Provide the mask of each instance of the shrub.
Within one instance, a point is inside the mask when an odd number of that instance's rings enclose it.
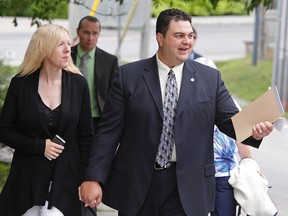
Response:
[[[6,95],[8,87],[10,83],[10,81],[12,77],[16,72],[16,68],[10,66],[4,65],[2,60],[0,60],[0,110],[1,112],[2,108]]]
[[[0,193],[6,180],[10,169],[10,164],[8,164],[0,162]]]
[[[178,8],[183,10],[187,13],[192,16],[201,16],[222,15],[246,15],[247,13],[245,10],[245,4],[242,2],[236,2],[228,0],[220,0],[216,8],[213,8],[212,4],[208,1],[202,0],[185,0],[187,1],[181,0],[176,1],[166,0],[162,0],[164,1],[159,1],[159,3],[152,8],[152,15],[153,17],[157,17],[162,10],[167,9],[173,7]]]

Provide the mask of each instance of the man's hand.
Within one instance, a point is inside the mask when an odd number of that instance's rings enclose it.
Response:
[[[94,181],[84,181],[79,188],[79,199],[83,202],[85,203],[85,207],[89,206],[93,208],[94,207],[98,206],[101,203],[102,199],[102,189],[99,183],[100,182]]]
[[[257,139],[258,140],[264,138],[264,137],[269,135],[272,132],[273,128],[273,124],[267,121],[265,123],[261,122],[257,124],[252,128],[253,138]]]

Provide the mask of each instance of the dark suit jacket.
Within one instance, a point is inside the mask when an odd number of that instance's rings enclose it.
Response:
[[[39,74],[39,70],[32,74],[24,77],[20,77],[16,76],[12,79],[1,114],[0,123],[0,141],[11,147],[15,150],[9,176],[0,196],[0,212],[7,216],[23,215],[28,209],[35,205],[44,205],[46,199],[50,200],[50,205],[54,206],[61,210],[64,215],[75,216],[80,216],[80,203],[78,197],[78,187],[81,183],[84,170],[87,164],[88,158],[93,137],[93,130],[91,113],[89,92],[87,82],[84,77],[78,74],[74,74],[64,71],[62,73],[62,95],[60,117],[58,129],[58,134],[66,141],[64,150],[56,160],[49,161],[44,155],[45,145],[45,139],[53,138],[44,122],[37,105]],[[52,181],[51,194],[47,197],[50,181]]]
[[[103,111],[103,109],[108,92],[110,90],[112,82],[117,71],[118,67],[118,60],[116,56],[112,55],[97,47],[96,46],[95,55],[94,77],[95,92],[96,91],[97,98],[96,98],[101,111]],[[71,48],[71,56],[73,60],[74,64],[76,64],[77,54],[77,47],[79,46],[75,46]]]
[[[104,203],[118,210],[126,215],[135,215],[141,206],[148,191],[154,169],[154,165],[162,129],[163,111],[157,63],[155,55],[154,57],[134,63],[121,66],[108,96],[101,121],[96,134],[84,180],[98,180],[103,184],[104,194],[103,199]],[[176,170],[179,193],[182,204],[187,216],[204,216],[214,209],[215,185],[215,173],[213,147],[213,129],[215,124],[224,132],[233,137],[235,133],[230,118],[238,111],[217,70],[193,61],[186,61],[184,65],[182,81],[175,122],[175,137],[177,160]]]

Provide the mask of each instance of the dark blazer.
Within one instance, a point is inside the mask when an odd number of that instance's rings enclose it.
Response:
[[[89,163],[85,175],[85,180],[98,180],[102,183],[104,191],[103,202],[108,205],[126,215],[135,215],[141,206],[148,191],[151,180],[162,129],[163,117],[163,112],[157,63],[155,55],[154,57],[134,63],[121,66],[106,101],[102,120],[99,125],[91,151]],[[190,216],[205,216],[214,209],[215,187],[215,173],[213,147],[213,129],[215,124],[224,132],[235,138],[234,130],[230,118],[238,111],[217,70],[193,61],[186,61],[183,70],[183,74],[175,122],[175,138],[177,159],[176,172],[180,199],[186,214]]]
[[[83,76],[65,71],[62,72],[62,95],[60,117],[58,130],[58,134],[66,141],[64,150],[56,160],[49,160],[44,156],[45,144],[45,139],[53,138],[40,115],[37,103],[38,93],[39,71],[24,77],[15,76],[11,81],[10,85],[1,114],[0,123],[0,141],[16,150],[15,151],[11,166],[10,173],[0,196],[0,212],[7,216],[18,216],[22,215],[30,208],[35,205],[44,205],[47,198],[50,202],[50,206],[54,206],[63,212],[64,215],[75,216],[80,216],[80,202],[78,198],[78,186],[81,184],[84,170],[87,164],[90,149],[93,137],[93,130],[91,114],[89,91],[86,79]],[[50,181],[52,181],[51,194],[47,197]]]
[[[110,90],[112,82],[117,71],[118,67],[118,60],[116,56],[112,55],[97,47],[96,46],[95,55],[94,77],[94,82],[96,94],[94,95],[97,95],[97,101],[101,111],[103,111],[103,109],[108,92]],[[74,64],[76,64],[77,54],[77,47],[79,46],[75,46],[71,48],[71,56],[73,60]]]

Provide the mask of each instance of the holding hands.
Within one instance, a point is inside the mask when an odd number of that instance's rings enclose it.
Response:
[[[102,189],[98,181],[86,181],[82,183],[81,187],[78,188],[79,198],[81,201],[85,203],[85,207],[89,206],[92,208],[97,206],[101,203],[102,197]]]

